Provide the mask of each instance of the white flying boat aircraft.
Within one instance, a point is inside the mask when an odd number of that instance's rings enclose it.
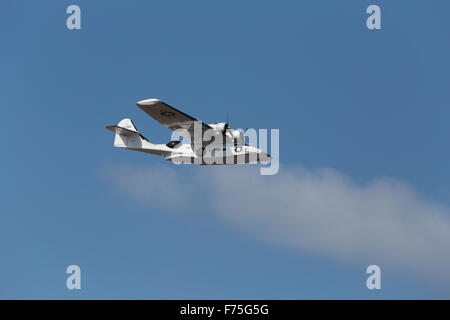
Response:
[[[166,144],[154,144],[140,134],[131,120],[126,118],[122,120],[116,125],[105,126],[115,133],[114,147],[122,148],[162,156],[166,160],[178,163],[191,163],[207,165],[228,164],[237,164],[263,162],[269,162],[272,157],[256,147],[245,144],[243,131],[230,128],[228,122],[222,123],[206,124],[180,111],[157,99],[147,99],[137,103],[137,106],[154,119],[167,128],[176,131],[189,140],[190,144],[179,141],[171,141]]]

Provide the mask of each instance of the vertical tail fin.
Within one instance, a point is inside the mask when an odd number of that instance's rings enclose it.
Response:
[[[138,133],[138,131],[135,126],[131,119],[125,118],[120,121],[117,126],[128,130],[133,131],[137,133]]]
[[[125,118],[118,123],[118,125],[113,125],[105,127],[115,133],[114,147],[125,148],[142,148],[142,144],[143,140],[149,141],[139,133],[136,128],[131,119]]]

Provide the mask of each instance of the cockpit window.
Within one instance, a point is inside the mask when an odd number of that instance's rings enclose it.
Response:
[[[179,143],[180,145],[181,141],[171,141],[165,145],[170,148],[175,148]]]

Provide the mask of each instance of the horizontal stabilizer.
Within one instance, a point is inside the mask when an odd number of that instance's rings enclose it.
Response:
[[[119,125],[112,125],[106,126],[106,130],[107,129],[121,136],[130,137],[134,136],[138,136],[142,139],[148,142],[149,142],[145,137],[140,134],[133,123],[130,119],[127,118],[122,120],[117,124]]]
[[[121,135],[128,136],[136,134],[140,134],[138,132],[121,127],[120,127],[116,125],[108,125],[110,126],[106,126],[106,130],[107,129],[111,131]]]

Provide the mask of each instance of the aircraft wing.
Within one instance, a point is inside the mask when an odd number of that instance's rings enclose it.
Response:
[[[151,117],[167,128],[172,129],[170,130],[184,129],[188,131],[190,135],[189,139],[193,140],[194,134],[194,123],[198,120],[171,106],[157,99],[149,99],[138,102],[137,105],[140,108]],[[205,131],[213,128],[207,124],[202,123],[202,130],[201,135]]]

